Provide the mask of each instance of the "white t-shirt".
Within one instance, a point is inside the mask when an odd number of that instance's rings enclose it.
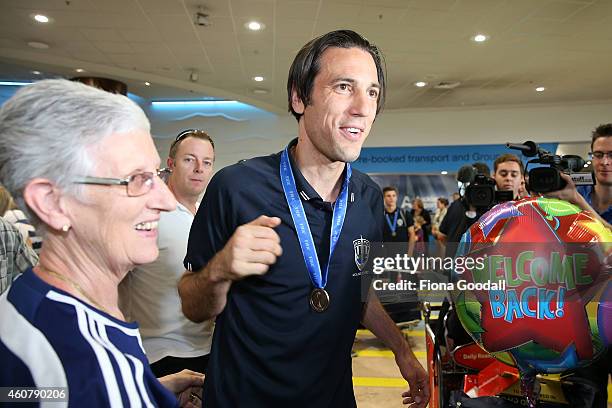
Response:
[[[183,260],[186,253],[190,228],[194,217],[186,207],[178,203],[175,211],[161,213],[158,232],[159,257],[155,262],[139,266],[129,273],[119,286],[120,305],[126,319],[138,321],[144,346],[149,362],[153,363],[165,357],[170,356],[182,358],[203,356],[210,353],[214,324],[213,320],[200,323],[193,323],[184,316],[181,309],[181,303],[177,288],[177,284],[184,271]]]

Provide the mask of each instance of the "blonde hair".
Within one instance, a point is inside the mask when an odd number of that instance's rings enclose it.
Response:
[[[4,186],[0,185],[0,216],[3,216],[7,211],[18,208],[17,207],[10,193]]]

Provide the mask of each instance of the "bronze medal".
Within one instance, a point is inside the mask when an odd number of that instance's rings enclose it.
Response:
[[[330,299],[329,294],[322,288],[316,288],[311,291],[310,297],[310,304],[313,310],[320,313],[325,311],[329,307]]]

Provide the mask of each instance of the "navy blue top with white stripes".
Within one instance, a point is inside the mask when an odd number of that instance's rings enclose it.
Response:
[[[178,406],[175,396],[162,386],[151,371],[144,352],[137,324],[123,322],[42,281],[30,269],[13,282],[9,291],[0,296],[0,350],[0,387],[68,387],[69,406],[79,407],[118,406],[171,407]]]

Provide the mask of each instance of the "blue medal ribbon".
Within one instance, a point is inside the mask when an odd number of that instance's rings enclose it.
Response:
[[[385,211],[385,215],[386,221],[393,235],[393,233],[395,233],[397,226],[397,222],[398,218],[399,210],[396,208],[394,216],[393,223],[391,223],[390,219],[387,213]]]
[[[293,220],[302,252],[310,278],[314,286],[321,289],[326,286],[329,269],[329,264],[341,232],[347,210],[348,196],[348,187],[351,175],[351,167],[349,163],[346,163],[346,172],[345,177],[341,191],[334,205],[333,212],[333,220],[330,235],[330,248],[329,257],[324,274],[322,274],[315,246],[305,212],[300,198],[297,189],[289,158],[288,148],[281,153],[280,176],[283,189]]]

